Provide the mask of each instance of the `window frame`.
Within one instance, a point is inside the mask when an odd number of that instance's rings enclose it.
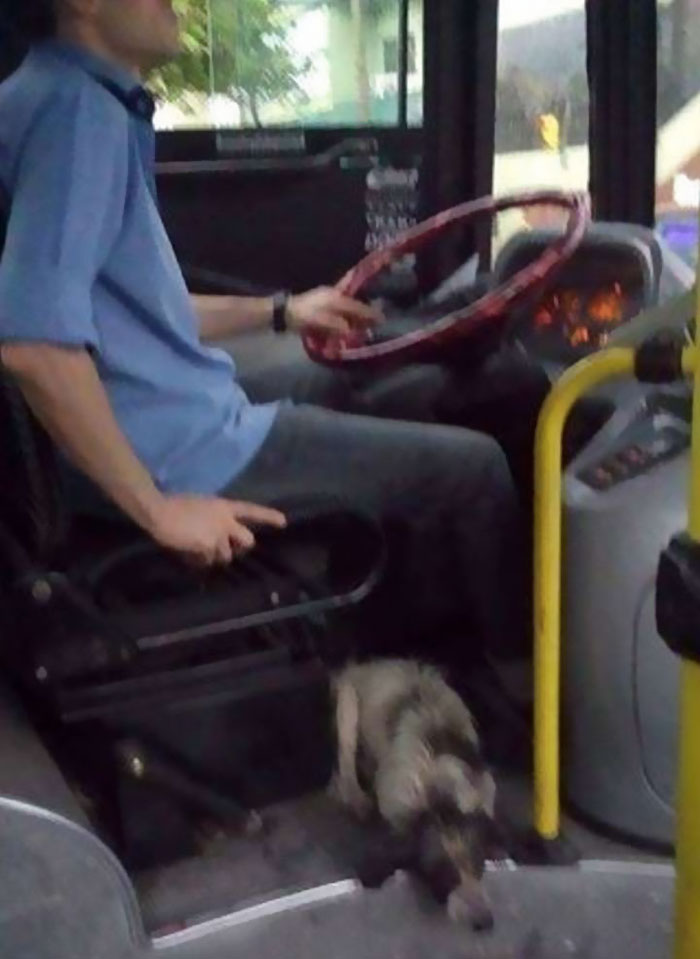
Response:
[[[423,215],[427,216],[454,205],[492,192],[495,137],[495,110],[498,28],[498,4],[492,0],[443,0],[439,3],[428,2],[424,8],[425,62],[424,126],[426,145],[424,164]],[[450,243],[444,242],[439,250],[430,250],[423,256],[421,264],[423,288],[431,288],[475,253],[479,253],[481,264],[488,265],[491,254],[491,226],[486,220],[458,233]]]
[[[308,145],[319,142],[325,144],[330,140],[333,144],[349,137],[370,137],[398,130],[420,131],[424,125],[408,125],[408,110],[409,46],[411,39],[410,0],[396,0],[398,24],[397,116],[394,124],[362,124],[334,126],[295,124],[270,124],[258,129],[254,127],[205,127],[157,131],[157,150],[159,163],[183,163],[200,164],[220,161],[223,167],[230,158],[226,150],[221,148],[222,136],[229,142],[239,139],[251,143],[250,155],[266,159],[279,154],[265,149],[265,140],[276,134],[281,138],[292,132],[300,134]],[[254,144],[256,138],[261,143],[258,149]],[[424,11],[430,0],[423,0]],[[309,147],[305,154],[312,154],[313,150]],[[299,149],[288,152],[299,154]]]
[[[382,42],[383,44],[383,65],[385,74],[399,74],[399,40],[392,38],[384,38]],[[417,50],[415,34],[410,33],[408,38],[407,51],[407,71],[409,76],[414,76],[417,72]],[[391,57],[388,56],[390,46],[391,48]]]
[[[657,0],[586,0],[591,108],[589,138],[591,161],[591,189],[595,216],[602,220],[626,222],[653,227],[655,221],[656,144],[657,114]]]

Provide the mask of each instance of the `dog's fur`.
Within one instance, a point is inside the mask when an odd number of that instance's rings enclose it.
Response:
[[[481,883],[486,853],[486,837],[494,816],[495,782],[482,761],[476,729],[469,709],[436,669],[413,661],[389,660],[349,666],[334,678],[338,763],[333,787],[336,796],[359,816],[366,816],[374,809],[397,834],[414,837],[420,869],[442,885],[451,918],[470,921],[475,928],[489,928],[493,920]]]

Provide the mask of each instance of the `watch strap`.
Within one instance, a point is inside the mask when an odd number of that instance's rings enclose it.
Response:
[[[287,311],[290,294],[286,291],[278,291],[272,298],[273,307],[272,314],[272,324],[273,330],[277,333],[283,333],[287,331],[288,327],[288,322]]]

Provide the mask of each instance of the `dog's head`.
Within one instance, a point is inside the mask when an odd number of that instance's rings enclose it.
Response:
[[[474,929],[489,929],[493,924],[493,917],[480,881],[483,875],[488,853],[496,841],[496,828],[493,817],[494,784],[489,772],[464,771],[462,764],[443,762],[441,769],[431,782],[426,806],[419,825],[418,852],[419,868],[434,895],[441,901],[447,901],[452,918],[470,922]]]

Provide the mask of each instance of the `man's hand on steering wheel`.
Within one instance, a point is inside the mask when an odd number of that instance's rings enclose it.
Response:
[[[344,295],[332,287],[321,287],[306,293],[290,297],[287,307],[287,321],[289,328],[299,333],[318,332],[340,335],[346,335],[351,331],[371,327],[381,322],[383,318],[379,311],[359,301]]]

